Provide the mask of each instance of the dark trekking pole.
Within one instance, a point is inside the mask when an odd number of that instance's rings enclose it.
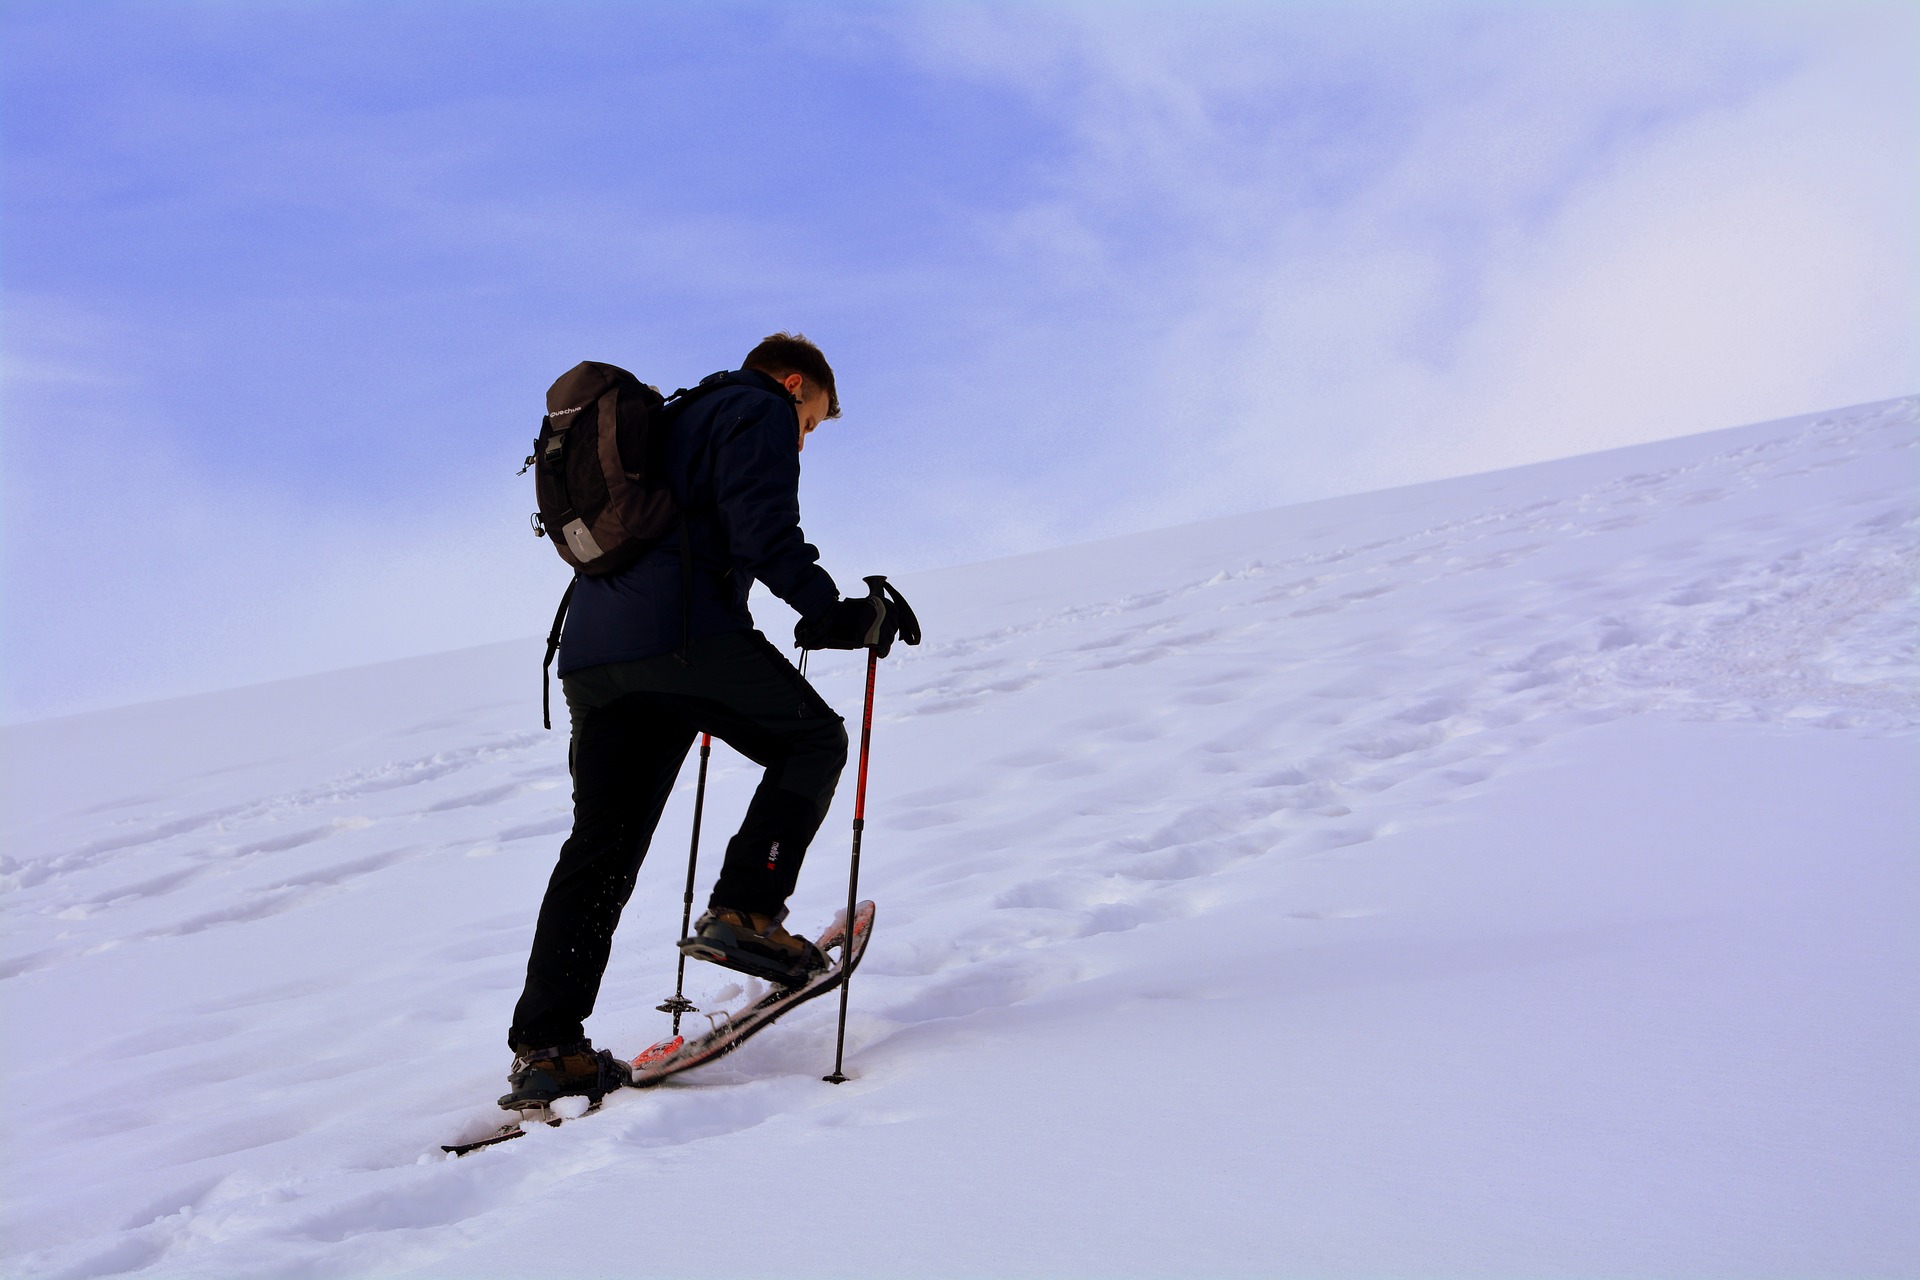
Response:
[[[852,836],[848,897],[843,929],[841,964],[843,968],[834,1071],[822,1079],[836,1085],[849,1079],[843,1072],[844,1047],[852,964],[856,953],[855,918],[873,713],[875,683],[878,660],[890,650],[890,640],[878,647],[869,647]],[[883,576],[867,576],[872,599],[893,612],[899,639],[910,645],[919,645],[921,637],[919,624],[911,608]]]
[[[685,938],[689,933],[695,885],[696,867],[711,746],[711,734],[701,733],[700,757],[687,877],[683,901],[683,921],[680,937]],[[681,1018],[684,1013],[697,1011],[697,1007],[683,995],[686,953],[682,950],[679,954],[674,995],[656,1008],[660,1011],[669,1012],[673,1017],[672,1031],[675,1036],[679,1035]]]

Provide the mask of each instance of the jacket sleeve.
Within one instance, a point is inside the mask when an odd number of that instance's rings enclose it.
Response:
[[[800,474],[797,421],[791,409],[770,394],[752,396],[736,422],[719,421],[713,459],[715,501],[735,563],[807,618],[816,617],[830,609],[841,595],[829,574],[818,565],[819,551],[805,540],[799,521],[798,487]]]

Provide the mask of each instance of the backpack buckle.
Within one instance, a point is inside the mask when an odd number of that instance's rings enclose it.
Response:
[[[530,522],[534,536],[543,538],[547,536],[541,521],[539,513],[535,512],[530,514]]]

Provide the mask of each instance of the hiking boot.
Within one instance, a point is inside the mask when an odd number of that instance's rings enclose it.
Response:
[[[829,967],[825,957],[811,941],[788,933],[782,926],[786,911],[771,916],[724,908],[712,908],[699,919],[692,935],[678,943],[683,954],[786,986],[798,986]]]
[[[509,1110],[531,1110],[543,1108],[559,1097],[584,1096],[596,1106],[606,1093],[631,1083],[628,1067],[608,1050],[595,1051],[588,1039],[516,1055],[509,1074],[510,1092],[498,1100],[499,1107]]]

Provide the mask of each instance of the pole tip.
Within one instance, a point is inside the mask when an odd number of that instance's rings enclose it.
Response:
[[[837,1084],[846,1082],[849,1078],[837,1069],[835,1072],[822,1078],[825,1082]]]

